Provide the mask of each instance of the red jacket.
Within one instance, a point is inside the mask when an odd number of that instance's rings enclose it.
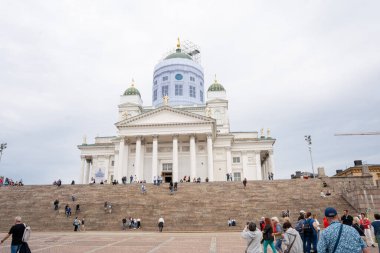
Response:
[[[327,228],[329,225],[328,221],[326,217],[324,217],[323,220],[324,228]]]
[[[368,218],[364,218],[362,222],[362,224],[365,230],[366,229],[370,229],[370,224],[371,224]]]

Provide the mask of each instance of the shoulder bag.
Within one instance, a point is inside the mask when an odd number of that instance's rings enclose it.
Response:
[[[245,251],[245,253],[247,253],[249,247],[252,243],[254,239],[255,238],[251,239],[251,240],[247,247]]]
[[[289,247],[290,248],[285,249],[284,253],[289,253],[296,239],[296,235],[290,234],[288,232],[288,235],[290,235],[294,237],[293,241]]]
[[[340,239],[341,237],[342,230],[343,228],[343,224],[341,224],[337,240],[336,242],[332,253],[335,253],[337,247]]]

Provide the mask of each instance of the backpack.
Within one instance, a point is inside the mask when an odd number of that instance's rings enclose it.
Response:
[[[298,223],[295,224],[295,228],[299,233],[303,233],[303,229],[302,226],[305,220],[303,219],[300,220],[296,222]]]
[[[27,242],[29,240],[31,232],[31,227],[25,224],[24,225],[25,227],[22,239],[22,242]]]
[[[306,219],[303,225],[303,232],[305,235],[309,235],[313,234],[313,229],[312,224],[311,224],[309,219]]]

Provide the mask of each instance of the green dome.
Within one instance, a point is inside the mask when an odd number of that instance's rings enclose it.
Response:
[[[180,48],[177,48],[175,53],[173,53],[169,55],[165,58],[165,60],[167,59],[180,58],[192,60],[191,56],[187,54],[182,52]]]
[[[208,91],[225,91],[224,87],[219,83],[215,80],[213,84],[208,88]]]
[[[124,96],[135,95],[137,95],[141,97],[140,92],[132,85],[131,87],[127,89],[124,93]]]

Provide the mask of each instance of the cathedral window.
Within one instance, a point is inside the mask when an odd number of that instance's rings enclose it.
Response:
[[[189,93],[190,97],[196,98],[194,97],[196,97],[195,88],[194,86],[190,86],[189,89]]]
[[[203,84],[204,83],[200,82],[200,86],[203,86]]]
[[[195,82],[195,77],[190,76],[190,81]]]
[[[241,173],[239,172],[234,172],[233,175],[233,180],[236,181],[241,181]]]
[[[153,95],[153,101],[156,101],[157,99],[157,89],[155,89]]]
[[[164,76],[163,79],[163,81],[168,81],[168,76]]]
[[[169,89],[168,85],[164,85],[166,86],[162,86],[162,96],[168,96],[169,94]]]
[[[175,88],[175,95],[178,96],[182,96],[183,94],[183,85],[177,85],[176,83]]]
[[[233,163],[240,163],[240,157],[233,157]]]
[[[200,90],[200,101],[203,102],[204,100],[203,95],[203,91]]]

